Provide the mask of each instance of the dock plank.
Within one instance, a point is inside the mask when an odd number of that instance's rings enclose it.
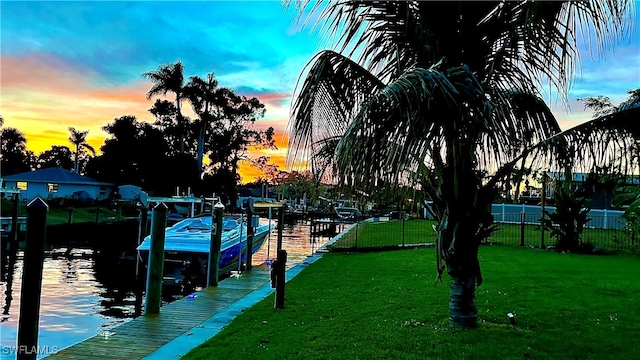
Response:
[[[46,357],[53,360],[76,359],[140,359],[152,353],[167,343],[206,321],[217,313],[256,290],[270,281],[268,268],[263,264],[244,273],[239,277],[230,277],[219,282],[218,287],[206,288],[197,293],[195,297],[180,299],[161,307],[160,314],[139,317],[111,329],[112,335],[108,337],[98,335]]]

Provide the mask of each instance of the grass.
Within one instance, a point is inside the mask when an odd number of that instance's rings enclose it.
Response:
[[[273,309],[273,295],[245,311],[215,337],[186,355],[183,359],[236,358],[272,359],[510,359],[533,358],[576,359],[633,358],[640,349],[640,329],[637,325],[640,320],[640,284],[637,280],[639,258],[630,255],[592,256],[559,253],[504,246],[482,246],[480,254],[485,282],[476,292],[480,327],[469,331],[452,329],[448,325],[448,285],[435,283],[435,256],[433,248],[398,251],[350,254],[344,253],[328,253],[287,284],[285,309]],[[508,312],[516,313],[517,329],[511,327],[506,316]]]
[[[51,225],[64,224],[68,223],[68,208],[54,207],[51,206],[47,214],[47,225]],[[95,222],[96,216],[96,207],[79,207],[74,209],[72,223],[88,222]],[[99,222],[105,221],[116,216],[116,212],[108,208],[100,207]],[[7,201],[3,202],[3,206],[6,205],[2,212],[2,216],[11,217],[11,208],[12,204]],[[26,216],[27,212],[27,208],[25,204],[21,204],[18,212],[20,216]]]
[[[96,216],[96,207],[84,207],[74,209],[72,223],[89,222],[95,222]],[[68,223],[68,215],[69,217],[68,209],[52,208],[48,211],[47,220],[47,225],[64,224]],[[116,216],[116,212],[104,207],[100,207],[99,222],[105,221]]]

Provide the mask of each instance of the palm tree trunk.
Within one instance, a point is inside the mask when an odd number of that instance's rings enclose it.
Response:
[[[184,154],[184,140],[185,136],[184,132],[184,121],[183,117],[181,113],[181,105],[180,107],[181,100],[179,95],[176,95],[176,100],[177,116],[179,132],[180,139],[179,146],[179,150],[180,154]]]
[[[477,325],[477,309],[475,303],[475,284],[476,278],[473,273],[468,273],[465,275],[457,276],[453,277],[450,289],[450,299],[449,303],[450,321],[450,325],[454,327],[471,328],[475,328]]]
[[[202,172],[203,166],[203,158],[204,146],[205,124],[203,120],[203,126],[201,127],[198,142],[197,164],[199,173]]]
[[[77,143],[76,146],[75,158],[74,165],[74,171],[77,175],[78,173],[78,162],[79,146]]]

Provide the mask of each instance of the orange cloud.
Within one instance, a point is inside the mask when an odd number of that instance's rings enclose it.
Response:
[[[16,127],[26,135],[28,149],[38,154],[48,149],[53,145],[64,145],[70,147],[68,127],[73,127],[82,131],[89,130],[87,142],[98,151],[108,135],[101,128],[122,115],[132,115],[143,121],[154,121],[148,110],[155,100],[146,100],[146,93],[153,85],[142,79],[135,79],[130,83],[122,85],[99,85],[91,80],[99,75],[93,70],[74,65],[46,53],[32,53],[24,56],[1,56],[1,81],[2,103],[0,112],[5,120],[5,127]],[[276,129],[275,139],[278,150],[254,149],[250,151],[250,157],[267,156],[282,170],[286,170],[285,162],[288,139],[284,133],[288,116],[288,103],[290,95],[282,93],[262,93],[248,96],[256,96],[266,105],[267,113],[265,117],[256,122],[256,128],[264,129],[271,125]],[[254,177],[263,176],[260,171],[245,163],[239,171],[244,182],[253,181]],[[185,116],[195,117],[188,106],[184,106]]]

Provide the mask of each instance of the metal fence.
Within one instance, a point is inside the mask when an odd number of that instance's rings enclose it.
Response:
[[[327,246],[330,250],[345,251],[362,251],[421,246],[432,246],[436,241],[437,235],[435,230],[436,222],[432,220],[406,220],[376,221],[369,219],[365,221],[338,227],[339,232]],[[543,248],[550,246],[557,246],[557,240],[546,230],[542,232],[540,226],[540,213],[529,212],[517,213],[503,213],[494,213],[494,220],[499,229],[488,238],[484,243]],[[586,225],[581,235],[582,241],[595,247],[600,247],[607,251],[640,251],[640,246],[638,236],[621,216],[589,216],[591,220]]]

